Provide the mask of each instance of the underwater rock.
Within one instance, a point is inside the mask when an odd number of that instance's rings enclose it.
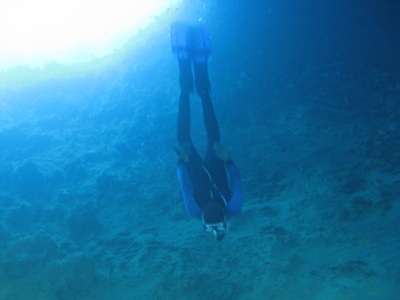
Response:
[[[90,288],[96,280],[95,263],[93,259],[87,256],[83,255],[79,255],[66,259],[58,266],[58,270],[54,275],[62,278],[63,285],[56,290],[55,295],[57,300],[77,299],[89,291]]]
[[[385,184],[380,187],[379,188],[380,201],[378,202],[378,206],[380,209],[382,213],[386,213],[390,211],[394,206],[396,201],[400,201],[400,181],[398,180],[391,183]]]
[[[72,161],[70,161],[63,166],[64,171],[64,175],[67,180],[72,180],[70,181],[78,180],[82,180],[82,178],[85,178],[87,171],[82,160],[83,159],[76,159]]]
[[[10,209],[6,215],[5,220],[5,224],[10,230],[20,234],[25,234],[29,232],[34,230],[35,224],[39,219],[35,212],[32,210],[31,206],[26,203],[24,203],[14,209]]]
[[[101,205],[105,203],[109,203],[110,200],[114,202],[118,201],[118,197],[122,193],[120,192],[125,190],[127,188],[124,184],[117,176],[113,175],[104,172],[96,178],[96,182],[97,200],[97,204]]]
[[[26,139],[25,135],[21,129],[17,127],[10,127],[12,128],[5,129],[0,132],[0,153],[7,151],[14,151],[21,146],[26,144]]]
[[[65,180],[64,176],[62,172],[58,170],[56,170],[51,174],[49,175],[47,180],[50,186],[54,188],[60,186]]]
[[[8,241],[9,237],[9,233],[5,225],[4,225],[0,223],[0,249],[4,248],[5,245],[2,244],[4,244]],[[2,217],[1,214],[0,217]]]
[[[6,260],[2,266],[4,274],[9,278],[19,278],[25,276],[29,273],[34,272],[38,268],[47,263],[61,257],[61,251],[55,242],[47,235],[44,232],[40,232],[39,234],[22,238],[12,244],[6,252],[5,256]]]
[[[135,153],[133,149],[128,143],[124,142],[118,142],[120,143],[116,143],[114,146],[117,151],[123,158],[130,159],[134,158]]]
[[[72,241],[79,244],[87,242],[100,232],[102,227],[95,211],[92,204],[88,204],[83,207],[79,207],[75,209],[71,212],[71,216],[67,219],[67,223],[70,237]]]
[[[36,196],[42,192],[45,184],[45,177],[39,168],[37,164],[31,161],[29,161],[17,168],[14,174],[15,183],[14,185],[14,189],[23,196],[28,197],[32,197]]]
[[[9,207],[15,203],[15,199],[12,198],[12,197],[5,195],[0,195],[0,207],[5,208]]]
[[[115,176],[104,172],[101,175],[97,177],[96,182],[96,188],[98,193],[112,193],[116,192],[122,188],[122,184],[120,180]]]
[[[364,176],[360,171],[360,173],[356,172],[351,172],[343,176],[338,178],[338,191],[346,195],[350,195],[354,194],[358,192],[364,188],[366,184],[366,180]]]
[[[368,277],[374,276],[377,274],[376,273],[373,268],[372,268],[368,262],[360,260],[348,260],[350,261],[340,263],[340,264],[333,266],[327,269],[336,273],[336,275],[346,277],[357,277],[364,278],[364,279]]]
[[[101,152],[88,152],[83,155],[82,160],[85,164],[98,164],[104,161],[105,159],[105,155]]]
[[[0,168],[0,187],[2,191],[6,191],[9,190],[11,183],[13,171],[13,169],[11,165],[8,165],[4,163],[1,163]]]
[[[45,152],[49,150],[58,144],[60,144],[60,140],[58,140],[54,137],[51,135],[33,135],[28,137],[27,142],[28,147],[31,154]]]

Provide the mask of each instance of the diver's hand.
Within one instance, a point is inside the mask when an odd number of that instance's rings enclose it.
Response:
[[[225,146],[219,143],[214,143],[213,147],[217,157],[225,162],[226,162],[231,159],[230,155],[228,151]]]

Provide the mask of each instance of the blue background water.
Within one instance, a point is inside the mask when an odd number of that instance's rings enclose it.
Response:
[[[400,13],[398,1],[186,1],[180,9],[168,13],[172,19],[203,20],[212,34],[213,58],[210,64],[213,99],[225,143],[242,172],[245,195],[243,213],[231,221],[228,237],[220,244],[202,231],[201,224],[185,215],[175,173],[175,123],[179,91],[176,62],[170,51],[168,18],[159,18],[157,23],[145,32],[139,46],[133,41],[114,56],[92,64],[76,66],[51,65],[44,71],[26,70],[10,71],[0,76],[0,299],[354,299],[399,299],[400,265],[399,236],[400,152]],[[204,149],[204,135],[199,100],[193,97],[193,138],[200,150]]]

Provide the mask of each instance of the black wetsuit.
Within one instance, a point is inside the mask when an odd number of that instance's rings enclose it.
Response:
[[[195,86],[202,103],[204,123],[207,135],[207,150],[204,163],[193,144],[190,135],[190,94],[193,88],[193,75],[190,60],[179,60],[181,93],[179,103],[179,108],[177,134],[180,147],[189,147],[189,158],[188,162],[178,161],[178,174],[185,199],[185,189],[183,181],[180,174],[185,173],[186,171],[179,173],[180,168],[184,166],[189,177],[191,186],[190,189],[194,199],[199,209],[203,210],[206,205],[213,201],[220,203],[223,207],[227,208],[227,204],[231,199],[232,193],[228,183],[226,168],[230,174],[235,185],[233,189],[237,191],[236,200],[233,204],[232,215],[240,211],[242,200],[240,175],[235,164],[230,160],[225,162],[218,157],[214,149],[214,144],[220,142],[220,135],[217,121],[210,96],[210,87],[208,73],[207,63],[193,63]],[[199,217],[198,209],[193,212],[188,206],[188,200],[184,199],[187,208],[190,214]],[[227,214],[230,213],[228,207]]]

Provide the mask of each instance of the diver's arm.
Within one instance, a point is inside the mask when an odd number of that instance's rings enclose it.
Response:
[[[201,210],[197,204],[193,195],[193,190],[189,175],[186,167],[183,163],[179,163],[177,169],[178,179],[180,184],[182,196],[187,213],[192,216],[197,218],[201,218],[201,214],[202,214]]]
[[[232,195],[228,203],[227,208],[228,215],[232,215],[239,214],[241,210],[242,206],[243,198],[243,194],[241,178],[240,172],[238,168],[234,162],[230,159],[225,162],[228,172],[230,176]]]

